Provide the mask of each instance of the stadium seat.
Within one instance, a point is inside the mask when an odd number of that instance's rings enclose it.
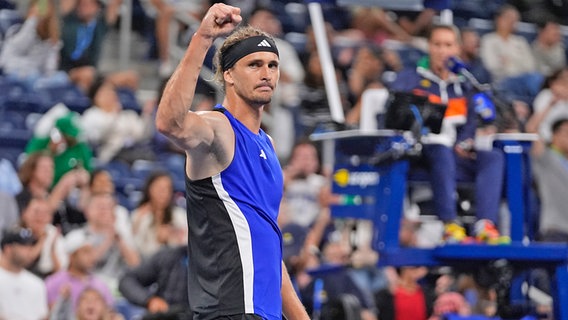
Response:
[[[0,118],[0,132],[5,133],[9,133],[14,130],[23,130],[27,129],[26,123],[26,119],[25,115],[17,112],[11,111],[6,111],[1,113],[0,112],[1,117]]]
[[[48,108],[58,103],[62,103],[66,105],[70,110],[75,112],[82,113],[91,106],[91,102],[89,98],[76,86],[72,84],[66,84],[62,85],[43,88],[36,91],[40,92],[45,97],[50,101],[46,104]]]
[[[117,93],[121,103],[124,110],[133,110],[137,112],[137,113],[141,113],[142,109],[136,98],[135,93],[133,90],[126,88],[118,88]]]

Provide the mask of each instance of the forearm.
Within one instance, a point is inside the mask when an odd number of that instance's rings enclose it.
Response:
[[[213,38],[202,36],[197,32],[192,39],[186,52],[180,63],[168,82],[166,86],[156,114],[156,126],[159,131],[169,137],[175,138],[181,135],[186,117],[194,98],[194,94],[201,68],[206,55],[213,42]]]
[[[120,5],[122,4],[122,0],[111,0],[108,4],[106,9],[105,16],[106,23],[109,25],[113,25],[117,22],[118,16],[120,12]]]
[[[290,279],[284,263],[282,263],[282,286],[281,290],[282,300],[282,308],[284,316],[289,320],[310,319],[305,309],[297,295]]]
[[[130,302],[135,304],[139,306],[145,307],[149,300],[152,296],[150,292],[142,285],[138,281],[135,274],[127,273],[122,278],[119,283],[119,290],[122,295],[127,298]]]

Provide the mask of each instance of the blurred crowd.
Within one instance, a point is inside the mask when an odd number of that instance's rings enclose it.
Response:
[[[158,59],[156,78],[160,79],[156,100],[139,101],[136,94],[141,80],[136,70],[100,72],[102,46],[120,19],[121,0],[0,0],[0,315],[0,319],[190,319],[191,312],[187,294],[187,235],[184,154],[154,129],[154,116],[163,86],[177,65],[172,44],[187,46],[193,26],[178,21],[180,15],[197,22],[214,0],[134,0],[135,27],[151,44],[147,59]],[[439,131],[423,133],[423,152],[411,165],[431,175],[426,202],[419,189],[409,192],[400,232],[400,246],[417,247],[444,242],[507,243],[507,210],[504,195],[504,164],[502,152],[492,149],[488,139],[497,133],[532,133],[538,136],[531,150],[531,198],[535,203],[530,220],[537,240],[568,242],[568,213],[564,202],[568,176],[568,25],[568,5],[553,1],[473,1],[479,8],[454,3],[454,25],[442,20],[438,1],[426,1],[423,11],[392,10],[373,7],[322,5],[346,128],[385,128],[380,116],[394,91],[412,93],[448,107]],[[301,299],[314,319],[442,319],[443,314],[497,316],[500,307],[499,280],[504,269],[487,265],[478,272],[460,274],[449,268],[401,267],[377,267],[378,254],[373,247],[373,225],[368,221],[332,217],[329,206],[338,202],[330,187],[332,169],[322,164],[321,145],[309,140],[310,134],[338,129],[330,112],[322,65],[305,3],[293,1],[226,0],[241,9],[247,23],[274,35],[280,54],[280,82],[270,105],[265,108],[264,128],[274,139],[284,174],[284,197],[279,218],[283,242],[283,257]],[[200,81],[192,110],[208,110],[215,106],[218,88],[204,76]],[[432,214],[444,225],[439,235],[428,231],[420,216]],[[465,201],[457,190],[463,181],[473,182],[473,195]],[[534,301],[540,312],[550,312],[550,301]],[[471,226],[464,222],[467,215],[475,216]],[[447,64],[452,59],[458,63],[458,70]],[[489,102],[479,104],[479,93]],[[550,288],[543,284],[540,288],[546,294]]]

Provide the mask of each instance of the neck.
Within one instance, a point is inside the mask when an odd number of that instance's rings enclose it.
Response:
[[[443,80],[447,80],[449,77],[450,73],[448,69],[444,67],[435,67],[433,65],[431,69],[433,73],[441,79]]]
[[[253,106],[246,102],[241,99],[232,99],[228,96],[224,99],[223,105],[233,116],[247,127],[251,132],[258,133],[260,129],[261,123],[261,118],[264,106]]]
[[[404,279],[404,278],[400,280],[399,287],[405,290],[406,291],[412,292],[416,290],[417,290],[418,286],[415,282],[409,279]]]
[[[511,33],[509,31],[501,30],[497,30],[496,33],[501,37],[505,39],[509,39],[507,38],[509,37]]]
[[[71,265],[68,269],[68,273],[72,276],[79,279],[84,279],[88,277],[89,277],[89,273],[85,272],[84,272],[81,270],[72,266]]]
[[[0,268],[2,268],[12,273],[18,273],[22,271],[24,269],[22,268],[14,265],[7,259],[9,258],[5,256],[1,258],[0,259]]]

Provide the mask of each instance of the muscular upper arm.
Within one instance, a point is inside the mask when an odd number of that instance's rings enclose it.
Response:
[[[189,112],[182,121],[177,130],[163,132],[180,147],[187,153],[187,161],[186,172],[191,179],[200,179],[211,176],[226,168],[232,159],[234,152],[234,132],[227,118],[221,112],[211,111],[197,113]]]

